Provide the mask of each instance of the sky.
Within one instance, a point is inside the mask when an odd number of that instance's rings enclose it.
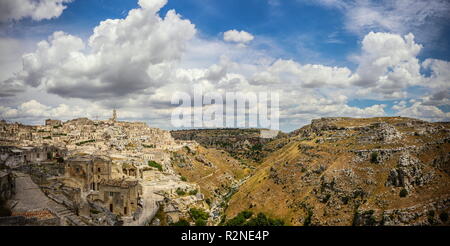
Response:
[[[79,117],[106,119],[111,117],[112,109],[117,108],[119,120],[144,121],[155,128],[174,129],[169,120],[176,105],[170,104],[173,93],[177,91],[192,94],[193,85],[202,85],[205,90],[224,94],[228,92],[277,92],[280,96],[280,128],[287,132],[297,129],[316,118],[340,116],[358,117],[401,116],[433,121],[450,121],[450,2],[443,0],[226,0],[1,0],[0,8],[0,119],[28,124],[41,124],[48,118],[67,120]]]

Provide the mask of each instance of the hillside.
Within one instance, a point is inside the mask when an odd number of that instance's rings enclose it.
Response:
[[[255,174],[244,183],[232,197],[225,213],[228,220],[241,212],[247,210],[257,213],[262,212],[272,217],[282,219],[289,225],[422,225],[449,223],[447,219],[450,203],[450,123],[433,123],[407,118],[393,117],[389,118],[355,119],[351,118],[330,118],[315,120],[311,124],[292,133],[284,140],[287,144],[265,157]]]
[[[212,219],[218,221],[225,207],[227,197],[233,192],[243,179],[251,174],[251,169],[244,166],[237,160],[232,157],[226,152],[222,150],[210,149],[199,146],[194,149],[187,147],[172,153],[171,162],[173,170],[179,174],[184,181],[197,184],[200,188],[199,192],[203,194],[206,202],[209,206],[212,213],[214,215]]]
[[[171,132],[172,137],[177,140],[193,140],[206,148],[212,148],[226,151],[233,157],[251,166],[253,166],[262,160],[267,154],[272,152],[286,143],[280,143],[285,140],[285,134],[280,132],[272,138],[261,138],[261,132],[264,129],[199,129],[195,130],[180,130]],[[278,146],[274,144],[268,144],[273,141],[278,140]]]

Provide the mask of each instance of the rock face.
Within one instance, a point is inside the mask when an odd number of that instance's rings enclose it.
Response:
[[[257,129],[203,129],[201,130],[180,130],[171,132],[172,137],[177,140],[191,141],[195,141],[206,148],[213,148],[227,151],[232,156],[239,159],[260,161],[262,156],[267,152],[261,148],[267,143],[281,135],[280,132]]]
[[[379,122],[381,123],[375,123],[368,126],[360,127],[356,129],[365,134],[363,136],[359,137],[359,141],[363,143],[377,142],[386,143],[393,143],[400,139],[401,139],[402,135],[394,126],[388,123],[384,122]]]
[[[226,214],[228,218],[232,218],[241,211],[250,210],[254,213],[262,212],[277,218],[281,218],[289,225],[421,225],[448,224],[447,216],[450,211],[450,205],[447,200],[450,195],[450,177],[448,172],[450,147],[450,125],[445,123],[431,123],[407,118],[393,117],[389,118],[355,119],[349,118],[330,118],[315,120],[310,124],[288,135],[287,145],[267,156],[253,176],[248,179],[231,198]]]
[[[424,165],[416,158],[410,155],[411,154],[407,152],[403,153],[399,159],[397,167],[396,167],[390,171],[386,186],[390,186],[401,187],[405,188],[408,192],[416,186],[421,186],[426,184],[430,182],[433,178],[433,173],[426,173],[424,170]]]

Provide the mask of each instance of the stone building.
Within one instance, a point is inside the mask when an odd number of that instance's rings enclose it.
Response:
[[[11,168],[15,168],[20,166],[24,164],[26,160],[26,159],[24,151],[19,149],[12,146],[3,146],[1,147],[0,148],[0,163],[5,166]]]
[[[138,208],[140,203],[140,199],[142,195],[142,187],[140,186],[138,181],[116,180],[107,180],[100,183],[99,192],[97,199],[101,201],[106,208],[111,212],[118,215],[127,217],[132,216],[136,212]]]
[[[110,159],[105,157],[93,156],[77,156],[69,159],[65,162],[65,180],[68,185],[73,187],[80,188],[84,192],[94,191],[98,191],[101,180],[111,180],[111,173],[112,163]]]
[[[60,120],[56,120],[48,119],[46,120],[45,121],[45,125],[48,126],[57,127],[55,126],[60,126],[62,125],[62,121]]]
[[[138,167],[133,164],[124,163],[123,165],[122,163],[122,170],[123,174],[128,175],[126,176],[132,177],[138,179],[142,179],[143,177],[143,170],[138,168]]]
[[[28,163],[39,163],[47,161],[55,157],[63,157],[65,154],[65,150],[53,146],[43,145],[45,146],[33,147],[26,147],[4,146],[0,146],[0,163],[11,168],[16,168]]]

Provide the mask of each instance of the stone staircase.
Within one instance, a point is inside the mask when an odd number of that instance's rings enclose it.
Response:
[[[64,207],[62,207],[55,210],[56,215],[60,218],[63,224],[70,226],[86,226],[89,224],[87,224],[81,220],[80,219],[74,212]]]

